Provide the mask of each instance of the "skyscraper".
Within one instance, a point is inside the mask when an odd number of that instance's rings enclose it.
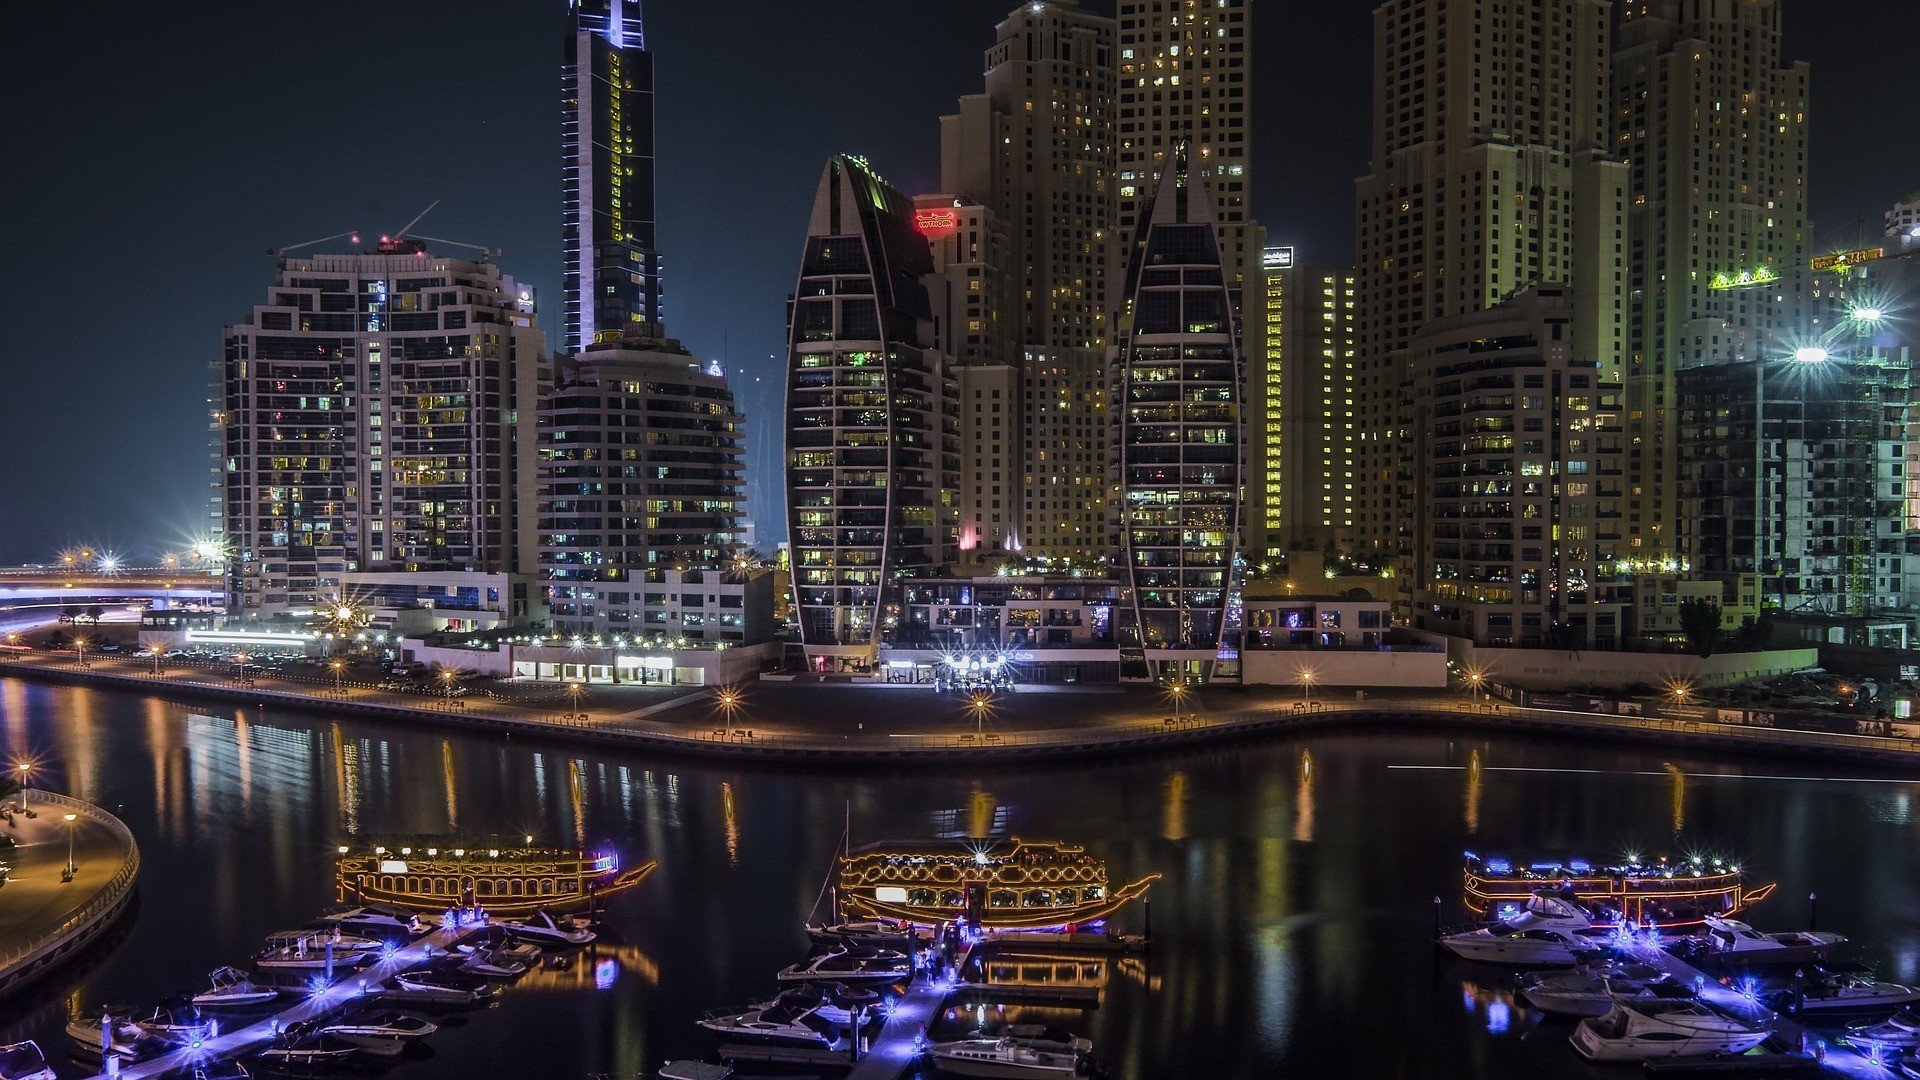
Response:
[[[1227,276],[1212,213],[1212,198],[1196,168],[1196,153],[1178,143],[1167,156],[1156,194],[1144,205],[1128,265],[1110,370],[1114,460],[1116,562],[1126,589],[1120,626],[1123,672],[1182,680],[1211,678],[1221,651],[1241,525],[1241,392],[1243,376]]]
[[[676,572],[724,569],[735,547],[744,492],[742,423],[723,372],[706,365],[649,324],[635,324],[635,332],[617,342],[600,342],[559,363],[553,387],[539,409],[539,561],[555,629],[573,633],[622,633],[646,630],[643,595]]]
[[[1616,380],[1625,328],[1625,164],[1609,156],[1608,4],[1601,0],[1545,0],[1527,5],[1491,0],[1389,0],[1375,10],[1375,102],[1371,172],[1356,182],[1360,336],[1358,365],[1357,520],[1361,541],[1377,555],[1406,555],[1412,541],[1404,494],[1419,467],[1407,454],[1406,419],[1411,389],[1409,342],[1429,322],[1485,309],[1531,284],[1560,282],[1570,289],[1573,332],[1584,335],[1578,354],[1600,363],[1598,378]]]
[[[957,543],[952,485],[958,470],[958,426],[948,364],[934,347],[927,284],[933,265],[926,237],[916,228],[914,208],[906,197],[857,158],[838,156],[828,162],[814,203],[789,320],[786,479],[792,548],[793,595],[808,662],[845,670],[870,670],[888,623],[897,618],[897,584],[907,576],[929,574],[946,565]]]
[[[517,573],[533,570],[535,450],[531,423],[547,372],[545,336],[536,325],[534,294],[490,263],[432,257],[417,241],[392,238],[371,252],[280,259],[270,294],[246,322],[227,327],[217,410],[225,535],[235,551],[234,600],[243,609],[261,613],[306,610],[341,593],[341,575],[355,571],[462,570]]]
[[[1251,0],[1118,0],[1117,229],[1115,235],[1115,275],[1124,272],[1130,244],[1173,148],[1182,143],[1191,146],[1191,172],[1209,190],[1231,288],[1259,290],[1263,234],[1251,216]],[[1259,338],[1259,321],[1248,319],[1245,332]]]
[[[1017,401],[1004,402],[1008,436],[1000,467],[981,462],[979,476],[1001,472],[1005,522],[1019,521],[1012,549],[1030,555],[1089,559],[1105,552],[1104,353],[1108,312],[1108,257],[1114,193],[1114,22],[1069,0],[1023,3],[1001,22],[985,59],[984,93],[962,97],[955,113],[941,119],[942,188],[984,206],[1005,225],[1010,251],[1002,270],[1012,302],[1002,314],[1006,337],[1015,347]],[[993,390],[984,371],[962,371],[963,398]],[[962,540],[991,541],[990,527]]]
[[[1616,154],[1631,163],[1629,218],[1632,303],[1626,344],[1630,480],[1629,523],[1635,554],[1654,560],[1674,554],[1678,486],[1675,377],[1681,369],[1700,364],[1759,360],[1791,350],[1779,337],[1798,329],[1805,315],[1806,199],[1808,66],[1782,62],[1779,1],[1629,0],[1623,6],[1619,48],[1613,58]]]
[[[646,50],[639,0],[570,0],[573,24],[566,43],[563,84],[564,288],[566,295],[566,351],[578,352],[596,340],[619,340],[633,323],[662,323],[661,261],[655,239],[655,148],[652,55]]]

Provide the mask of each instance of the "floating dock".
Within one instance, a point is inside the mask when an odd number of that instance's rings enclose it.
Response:
[[[392,955],[359,970],[343,967],[343,973],[328,989],[310,995],[296,1005],[247,1026],[205,1040],[197,1047],[183,1047],[141,1062],[122,1065],[116,1073],[100,1072],[94,1080],[140,1080],[176,1073],[189,1076],[193,1068],[216,1061],[240,1057],[272,1043],[289,1025],[318,1017],[370,1000],[366,993],[398,973],[423,964],[435,956],[444,955],[474,928],[438,930],[395,951]]]
[[[1823,1064],[1853,1075],[1876,1075],[1881,1066],[1853,1048],[1836,1043],[1808,1029],[1795,1018],[1774,1011],[1720,982],[1717,978],[1656,944],[1636,936],[1631,943],[1619,946],[1621,952],[1668,975],[1675,982],[1695,989],[1700,1000],[1745,1018],[1770,1024],[1774,1033],[1763,1045],[1765,1053],[1680,1057],[1643,1063],[1649,1071],[1672,1073],[1789,1070]]]

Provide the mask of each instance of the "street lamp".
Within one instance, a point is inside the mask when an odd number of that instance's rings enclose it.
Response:
[[[79,815],[75,813],[68,813],[63,816],[67,827],[69,842],[69,850],[66,865],[66,871],[69,881],[74,874],[76,869],[74,858],[74,840],[75,824]]]
[[[1170,684],[1168,691],[1173,700],[1175,721],[1182,720],[1181,707],[1188,688],[1184,682],[1180,681]]]
[[[8,658],[12,658],[15,654],[12,650],[20,648],[20,634],[17,632],[9,632],[6,639],[9,649],[5,654]]]
[[[1815,364],[1823,363],[1832,358],[1830,350],[1823,346],[1815,345],[1797,347],[1791,356],[1795,362]]]
[[[236,683],[243,682],[245,675],[245,669],[248,662],[251,658],[246,652],[239,652],[234,658],[233,677]]]
[[[991,708],[991,699],[989,695],[983,692],[977,692],[970,697],[969,708],[976,720],[977,736],[984,738],[984,719]]]
[[[566,718],[584,720],[586,715],[581,707],[581,700],[586,691],[584,683],[577,681],[569,681],[565,689],[570,701],[570,711]]]
[[[457,678],[456,673],[450,669],[445,669],[440,672],[440,676],[443,686],[443,695],[449,702],[452,698],[454,686]]]
[[[1465,673],[1465,678],[1472,690],[1474,701],[1480,700],[1480,692],[1485,676],[1485,669],[1475,668],[1468,668]]]
[[[17,763],[16,767],[21,777],[21,799],[20,806],[23,812],[27,806],[28,796],[28,791],[30,787],[31,772],[34,767],[34,762],[29,759],[23,759]]]
[[[345,661],[335,658],[329,665],[335,676],[335,692],[340,696],[345,697],[343,681],[345,666]]]
[[[739,704],[740,698],[739,692],[735,688],[728,686],[723,686],[718,691],[716,697],[718,708],[722,711],[724,721],[723,738],[730,738],[733,715]]]
[[[1299,679],[1301,683],[1303,692],[1303,702],[1310,704],[1312,695],[1312,687],[1317,675],[1312,668],[1302,668],[1299,673]]]
[[[148,650],[153,663],[153,673],[156,677],[161,674],[161,663],[164,651],[164,646],[157,643]]]
[[[87,639],[83,636],[76,636],[74,639],[74,644],[76,656],[76,666],[85,668],[87,665],[85,654],[85,648],[87,644]]]

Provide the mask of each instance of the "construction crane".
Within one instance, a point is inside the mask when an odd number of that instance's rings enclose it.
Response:
[[[351,243],[356,245],[360,244],[360,233],[356,230],[351,230],[339,234],[277,249],[271,248],[266,249],[266,253],[270,256],[280,257],[296,251],[345,238]]]
[[[383,248],[390,247],[397,248],[403,244],[405,240],[427,241],[452,247],[466,248],[480,252],[483,258],[499,257],[501,249],[487,247],[482,245],[411,233],[413,227],[439,205],[440,200],[436,199],[432,204],[418,214],[403,227],[389,236],[382,236],[381,241]]]

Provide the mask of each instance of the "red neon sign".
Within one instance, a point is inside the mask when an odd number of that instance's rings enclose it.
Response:
[[[957,209],[949,208],[916,209],[915,216],[916,229],[932,240],[955,234],[959,226],[959,214]]]

